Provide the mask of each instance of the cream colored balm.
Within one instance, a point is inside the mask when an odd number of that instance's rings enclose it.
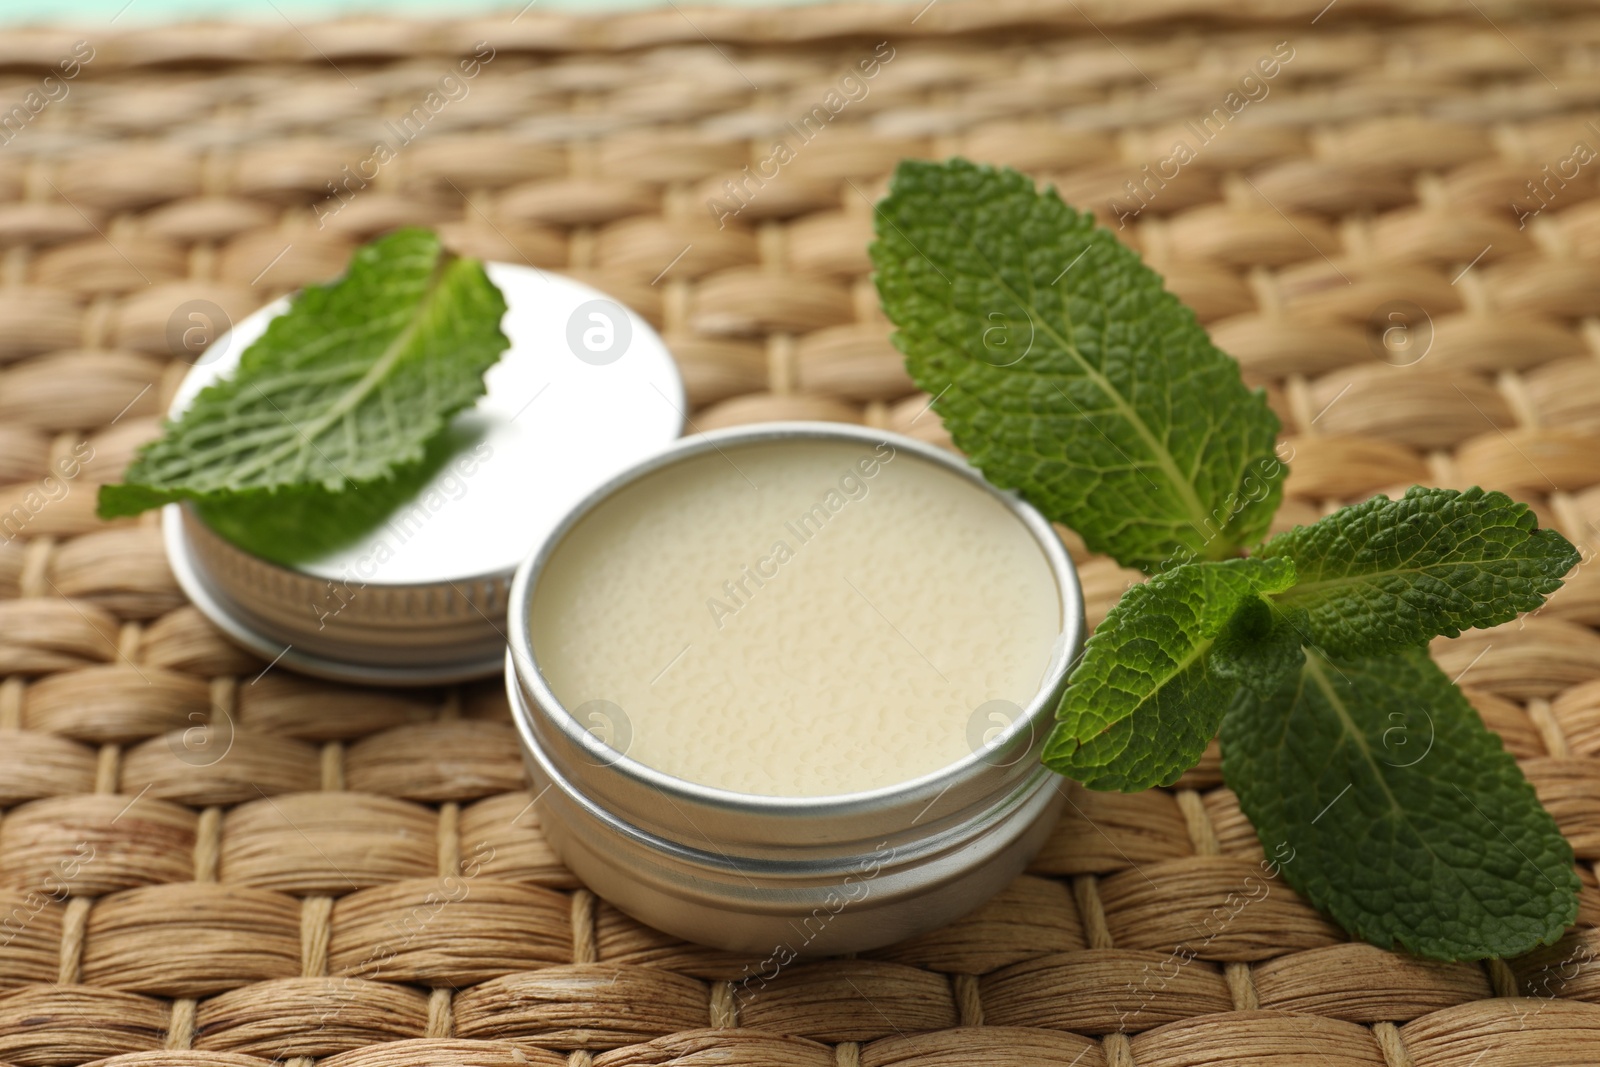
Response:
[[[779,439],[735,445],[668,465],[617,491],[585,515],[555,548],[534,591],[529,625],[535,657],[552,692],[568,710],[615,705],[624,715],[606,738],[649,767],[694,783],[765,796],[828,796],[870,790],[913,779],[963,759],[1006,721],[1001,702],[1025,708],[1041,687],[1063,627],[1063,605],[1045,554],[1018,516],[981,485],[888,443]]]

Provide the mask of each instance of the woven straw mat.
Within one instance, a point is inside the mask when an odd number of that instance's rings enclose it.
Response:
[[[788,966],[756,996],[735,996],[747,963],[646,929],[580,888],[545,843],[498,682],[415,692],[350,689],[271,668],[225,642],[174,585],[152,516],[107,525],[93,518],[94,484],[116,478],[187,368],[169,327],[197,299],[237,317],[298,286],[337,275],[356,244],[398,224],[434,225],[463,253],[566,271],[617,295],[660,328],[683,370],[698,430],[784,417],[858,422],[948,442],[889,343],[866,259],[874,201],[900,158],[963,156],[1019,167],[1095,211],[1153,264],[1271,399],[1294,457],[1280,527],[1412,482],[1505,489],[1589,550],[1600,513],[1600,221],[1600,19],[1575,9],[1427,4],[1067,3],[943,1],[931,5],[659,11],[598,20],[528,10],[476,21],[6,31],[0,42],[0,404],[0,515],[27,514],[0,559],[0,1062],[21,1065],[474,1065],[868,1067],[957,1065],[1455,1067],[1600,1063],[1600,892],[1600,582],[1585,568],[1538,615],[1434,649],[1517,758],[1576,849],[1585,886],[1579,932],[1527,959],[1481,965],[1425,963],[1350,941],[1280,881],[1242,911],[1226,902],[1264,857],[1211,755],[1172,789],[1123,796],[1080,791],[1034,867],[993,902],[949,928],[861,957]],[[368,181],[374,148],[474,51],[488,57]],[[1076,548],[1094,622],[1133,576]],[[786,128],[847,89],[808,142]],[[1176,166],[1172,147],[1208,115],[1213,135]],[[93,50],[70,79],[43,80],[82,40]],[[8,110],[42,86],[55,95],[20,118]],[[772,143],[798,146],[773,177]]]

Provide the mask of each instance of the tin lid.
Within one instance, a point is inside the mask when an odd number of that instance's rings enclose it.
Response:
[[[485,267],[509,305],[502,325],[511,345],[485,376],[487,394],[451,424],[466,443],[414,499],[356,543],[290,568],[250,555],[215,534],[188,505],[167,505],[162,521],[168,556],[180,584],[198,607],[231,638],[277,664],[329,679],[396,685],[438,683],[499,674],[504,665],[506,608],[511,578],[519,563],[570,508],[615,474],[673,441],[681,433],[685,403],[681,378],[660,336],[634,312],[574,279],[522,266],[492,262]],[[254,313],[217,339],[183,380],[168,413],[176,419],[206,385],[233,372],[243,352],[290,303],[286,297]]]

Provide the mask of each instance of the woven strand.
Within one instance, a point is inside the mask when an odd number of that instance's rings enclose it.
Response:
[[[497,685],[381,692],[302,679],[234,648],[183,597],[165,563],[157,517],[102,524],[93,497],[152,435],[189,365],[168,339],[173,316],[194,300],[233,321],[274,297],[339,273],[354,246],[397,224],[434,224],[457,251],[569,272],[625,301],[664,333],[701,429],[786,417],[849,421],[951,443],[893,347],[870,276],[871,203],[900,157],[960,155],[1020,167],[1091,211],[1159,269],[1279,414],[1292,468],[1277,529],[1416,481],[1504,489],[1592,554],[1600,537],[1600,185],[1573,145],[1600,145],[1587,116],[1600,21],[1576,6],[1483,3],[1457,17],[1412,0],[1350,5],[943,3],[619,14],[599,21],[544,11],[434,23],[369,20],[297,28],[198,26],[99,34],[69,91],[10,134],[0,166],[0,525],[0,868],[0,1062],[70,1064],[146,1052],[185,1065],[387,1067],[419,1062],[605,1067],[718,1060],[770,1067],[936,1067],[943,1064],[1180,1067],[1269,1054],[1361,1067],[1464,1067],[1494,1058],[1583,1063],[1600,1059],[1593,903],[1600,844],[1600,576],[1586,562],[1541,612],[1434,647],[1574,842],[1585,884],[1579,931],[1528,958],[1483,966],[1424,963],[1354,943],[1281,885],[1190,954],[1203,923],[1265,856],[1211,752],[1172,789],[1121,797],[1066,787],[1072,803],[1030,872],[966,920],[857,959],[794,963],[748,997],[753,961],[689,945],[638,924],[579,887],[546,842]],[[389,117],[408,114],[480,40],[495,54],[389,163],[356,175]],[[880,43],[895,53],[773,179],[744,177]],[[1266,88],[1162,184],[1137,185],[1159,162],[1253,70]],[[0,40],[14,101],[83,35],[28,29]],[[1067,534],[1093,624],[1136,579]],[[1417,345],[1397,354],[1381,343],[1396,309]],[[1255,65],[1281,41],[1296,55],[1269,79]]]

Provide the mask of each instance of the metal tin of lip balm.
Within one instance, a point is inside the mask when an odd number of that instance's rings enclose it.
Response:
[[[415,496],[359,541],[321,557],[289,568],[245,552],[214,532],[189,505],[167,505],[162,519],[168,558],[182,587],[202,612],[234,640],[277,664],[320,677],[373,684],[433,684],[493,675],[504,667],[504,621],[511,577],[540,535],[595,486],[678,437],[683,424],[684,394],[677,368],[658,334],[638,316],[596,290],[566,277],[515,265],[488,262],[487,275],[502,291],[509,306],[501,327],[512,344],[485,374],[486,394],[450,424],[463,445]],[[177,419],[203,387],[232,372],[245,350],[290,303],[286,297],[247,317],[211,345],[184,379],[168,413]]]
[[[862,428],[820,423],[777,423],[692,436],[619,475],[582,501],[546,536],[515,576],[508,615],[507,689],[541,811],[541,827],[568,867],[597,894],[647,924],[692,941],[734,951],[773,954],[775,961],[875,948],[937,927],[972,911],[1019,874],[1047,838],[1062,802],[1058,779],[1038,758],[1085,630],[1081,593],[1073,564],[1049,523],[1031,506],[991,485],[957,457],[912,439]],[[787,440],[892,443],[895,449],[958,473],[993,494],[1024,524],[1041,549],[1060,596],[1062,627],[1038,692],[1009,727],[967,757],[932,773],[873,791],[819,797],[747,795],[673,778],[618,751],[561,705],[541,673],[533,645],[530,614],[540,576],[563,537],[600,502],[655,471],[713,450],[729,455],[743,445]]]

